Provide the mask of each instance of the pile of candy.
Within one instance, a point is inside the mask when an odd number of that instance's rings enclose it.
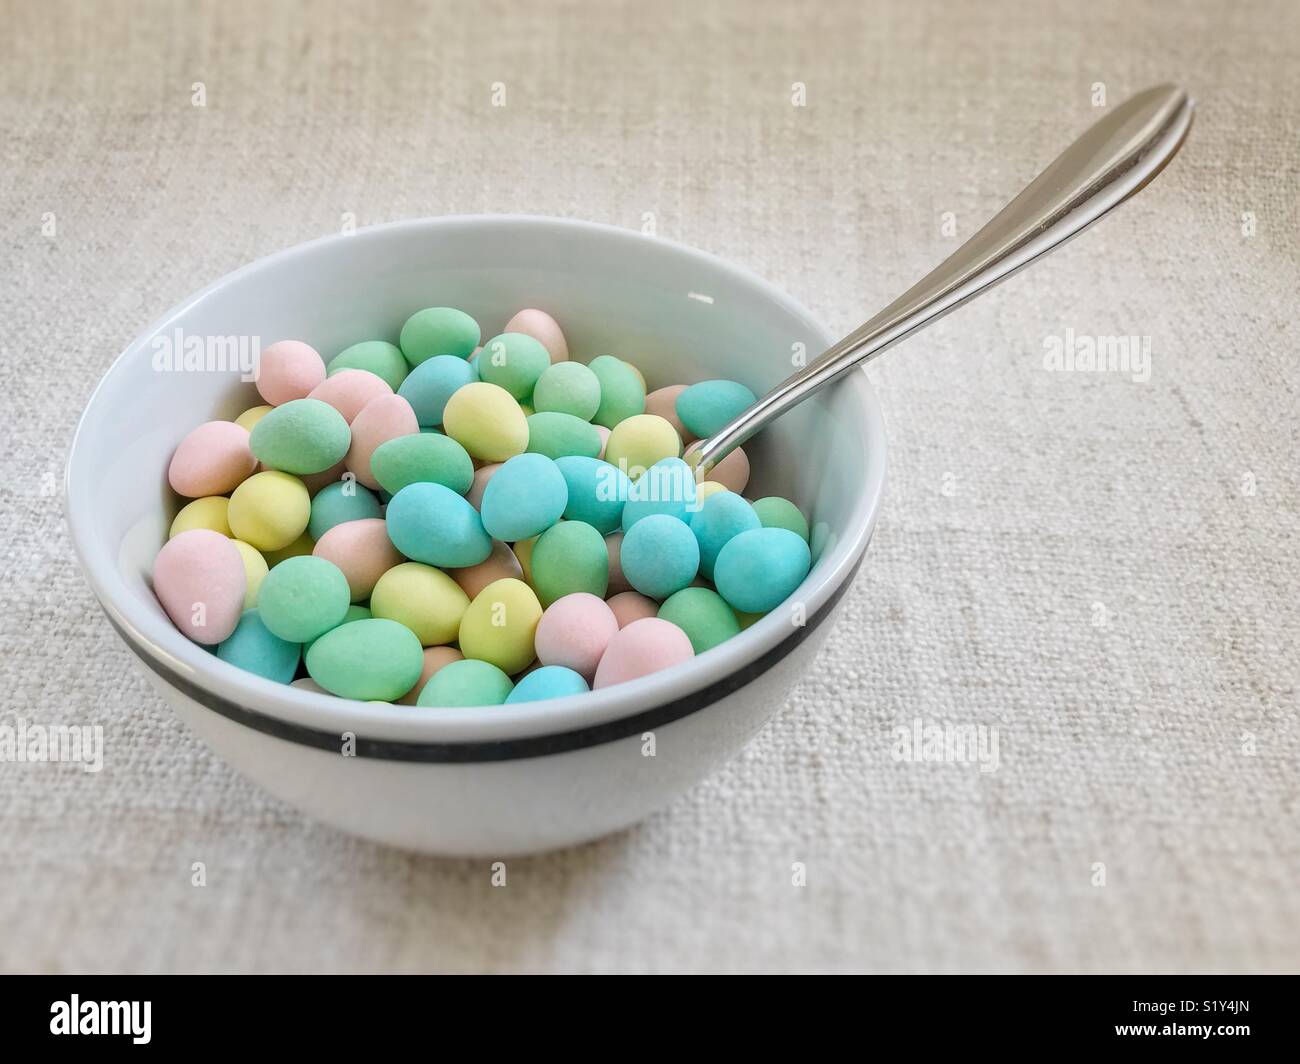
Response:
[[[637,367],[610,354],[572,362],[560,326],[541,310],[523,310],[480,348],[480,325],[460,310],[436,306],[410,316],[398,342],[367,341],[345,349],[327,365],[308,343],[283,340],[262,351],[256,388],[265,402],[228,421],[202,423],[181,441],[168,468],[170,486],[189,501],[177,515],[152,570],[155,594],[178,630],[225,661],[261,676],[346,698],[439,707],[490,705],[563,696],[630,681],[708,651],[787,598],[809,571],[808,524],[799,510],[783,497],[746,501],[749,459],[737,448],[698,484],[682,449],[715,431],[755,400],[748,388],[727,380],[668,386],[649,393]]]

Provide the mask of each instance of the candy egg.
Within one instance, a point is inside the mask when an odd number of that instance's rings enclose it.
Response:
[[[446,403],[457,390],[480,379],[476,365],[454,355],[437,355],[419,364],[407,377],[399,390],[399,394],[409,402],[422,428],[442,425]]]
[[[397,392],[411,368],[397,345],[381,340],[371,340],[355,344],[340,352],[329,364],[328,371],[331,376],[347,370],[362,370],[380,377],[389,387],[390,391]]]
[[[196,643],[212,645],[221,643],[234,631],[242,612],[246,589],[246,576],[242,557],[230,538],[208,529],[193,529],[168,540],[154,560],[152,579],[154,592],[169,617],[182,634]]]
[[[500,386],[522,403],[529,400],[541,375],[551,364],[549,352],[537,339],[521,333],[504,333],[485,342],[476,362],[480,379]]]
[[[469,357],[479,343],[481,334],[479,325],[471,316],[457,309],[448,307],[432,307],[418,311],[409,317],[401,329],[399,344],[409,364],[413,367],[439,355],[450,355],[464,359]]]
[[[397,622],[380,618],[369,618],[346,623],[326,632],[306,650],[305,661],[309,675],[324,689],[338,696],[351,699],[392,701],[406,694],[419,679],[424,662],[421,644],[413,632]]]
[[[715,481],[705,481],[696,485],[696,502],[698,508],[702,508],[705,502],[714,495],[728,490],[725,486]],[[688,523],[693,515],[688,512]]]
[[[302,341],[287,340],[274,343],[260,352],[257,370],[256,388],[267,403],[276,406],[297,399],[305,398],[326,377],[326,368],[318,352]]]
[[[685,522],[691,512],[698,509],[697,488],[693,470],[682,459],[668,458],[652,465],[633,485],[624,508],[621,523],[625,532],[643,518],[655,514],[667,514]]]
[[[381,517],[380,502],[373,492],[357,483],[354,476],[325,486],[312,498],[308,531],[313,540],[319,540],[332,528],[342,523]]]
[[[279,638],[267,628],[256,609],[248,609],[243,612],[235,629],[217,648],[217,656],[220,660],[278,683],[289,684],[293,679],[301,657],[302,645]]]
[[[444,644],[455,640],[470,600],[463,590],[445,573],[434,567],[414,562],[407,562],[391,568],[380,577],[371,595],[370,608],[374,616],[393,620],[403,624],[414,632],[424,646]]]
[[[699,571],[705,578],[713,579],[714,564],[719,552],[731,538],[743,532],[761,527],[759,519],[748,502],[737,494],[725,490],[713,494],[704,502],[699,510],[689,516],[689,526],[699,545],[700,562]]]
[[[326,470],[316,473],[303,475],[299,478],[307,489],[309,494],[313,496],[329,484],[337,483],[345,479],[356,480],[348,471],[345,461],[340,461]]]
[[[615,466],[597,459],[583,456],[564,456],[554,461],[567,483],[568,498],[563,516],[569,520],[581,521],[591,525],[603,533],[611,532],[619,527],[624,506],[632,488],[632,483],[623,471]]]
[[[443,426],[445,433],[462,445],[472,457],[488,462],[502,462],[526,450],[529,440],[529,424],[522,411],[508,391],[486,381],[478,381],[465,385],[452,394],[444,407]]]
[[[211,496],[194,500],[182,507],[173,520],[169,530],[169,539],[183,532],[198,528],[207,529],[229,537],[232,535],[229,524],[228,513],[230,500],[224,496]]]
[[[555,363],[566,361],[569,357],[569,351],[566,339],[559,325],[552,316],[543,311],[532,308],[521,310],[512,317],[503,331],[507,333],[522,333],[538,340],[547,348],[551,361]]]
[[[378,581],[386,572],[403,563],[404,559],[389,540],[385,521],[378,517],[340,523],[331,528],[314,544],[313,555],[333,563],[344,575],[348,584],[352,602],[359,602],[368,598]]]
[[[432,676],[418,696],[416,706],[432,708],[453,708],[500,705],[504,703],[514,687],[508,675],[495,665],[483,660],[464,659],[446,664]]]
[[[260,587],[269,569],[268,563],[263,555],[250,545],[240,540],[231,540],[240,554],[244,565],[246,580],[246,588],[243,606],[245,610],[255,606]]]
[[[228,517],[233,535],[263,552],[279,550],[289,546],[305,532],[310,516],[310,497],[302,481],[287,473],[278,471],[265,471],[253,475],[238,486],[230,498]]]
[[[621,421],[612,429],[605,451],[605,461],[619,467],[634,481],[653,465],[663,459],[680,457],[681,441],[674,427],[664,418],[651,414],[639,414]]]
[[[691,385],[678,396],[676,402],[677,415],[688,431],[698,438],[703,439],[713,434],[756,401],[756,397],[750,389],[737,382],[726,380],[710,380]]]
[[[601,401],[592,421],[611,429],[626,418],[643,413],[645,408],[645,389],[638,373],[626,362],[609,355],[599,355],[590,362],[589,367],[599,380],[601,388]]]
[[[534,635],[543,610],[534,592],[527,584],[515,579],[502,579],[487,586],[470,604],[461,621],[458,640],[461,651],[466,657],[490,662],[511,676],[525,668],[535,659]]]
[[[168,481],[177,494],[191,498],[226,494],[232,491],[256,470],[256,460],[250,448],[249,432],[235,422],[211,421],[198,426],[184,437],[174,453],[168,468]]]
[[[296,643],[309,643],[344,621],[351,598],[348,582],[343,572],[329,560],[313,556],[300,556],[287,559],[271,568],[261,585],[257,607],[262,620],[271,632],[281,638]]]
[[[420,482],[439,483],[462,495],[472,486],[474,472],[472,460],[463,447],[448,436],[429,431],[388,440],[376,448],[371,458],[371,471],[383,489],[394,494],[409,484]]]
[[[709,481],[721,484],[728,490],[738,494],[743,493],[750,476],[750,463],[744,450],[737,446],[708,472]]]
[[[526,419],[529,435],[527,450],[554,459],[569,456],[595,457],[600,453],[602,442],[596,427],[581,419],[570,414],[549,411],[533,414]]]
[[[455,661],[465,660],[457,648],[449,646],[431,646],[424,649],[424,662],[420,677],[412,688],[398,700],[398,704],[413,706],[417,705],[419,696],[427,682],[443,667]]]
[[[621,629],[637,620],[656,617],[660,604],[653,600],[635,591],[627,591],[613,595],[607,602]]]
[[[256,425],[248,441],[252,453],[265,467],[299,475],[322,472],[335,465],[348,453],[351,435],[347,421],[333,406],[315,399],[305,398],[287,402],[277,407]]]
[[[631,586],[627,581],[621,567],[621,549],[623,537],[623,532],[614,532],[605,537],[606,548],[609,559],[609,577],[607,589],[607,594],[613,595],[631,590]]]
[[[242,413],[235,419],[235,423],[239,425],[250,433],[260,419],[275,408],[269,405],[264,404],[250,408]]]
[[[788,529],[807,541],[809,537],[809,525],[803,514],[790,500],[776,496],[770,496],[758,500],[751,505],[763,527],[776,527]]]
[[[529,672],[520,679],[506,699],[506,704],[510,704],[556,698],[577,694],[587,693],[590,689],[585,679],[574,670],[560,666],[545,666]]]
[[[611,433],[610,429],[601,425],[594,426],[599,436],[601,447],[597,457],[603,460],[605,456],[605,453]]]
[[[523,454],[511,458],[494,474],[484,490],[481,507],[483,527],[492,538],[512,543],[538,535],[556,523],[563,514],[568,501],[566,480],[554,461],[539,454]]]
[[[374,452],[384,443],[408,435],[419,434],[419,425],[408,402],[399,395],[387,395],[371,400],[355,418],[351,427],[351,444],[345,459],[348,470],[365,486],[376,490],[381,486],[374,474],[371,463]]]
[[[679,384],[667,386],[648,393],[645,400],[645,412],[664,418],[672,425],[684,445],[693,442],[696,438],[682,423],[676,412],[676,400],[685,391],[687,386]]]
[[[578,362],[560,361],[546,368],[537,380],[533,393],[532,405],[537,412],[559,412],[575,416],[589,422],[599,408],[601,391],[599,380],[589,367]]]
[[[652,617],[632,622],[613,636],[598,666],[593,685],[596,690],[637,679],[688,660],[695,655],[690,640],[681,629],[667,621]]]
[[[493,541],[491,553],[487,559],[475,566],[448,570],[448,574],[471,599],[492,582],[502,579],[523,577],[523,570],[515,554],[507,544],[499,541]]]
[[[492,539],[484,529],[479,513],[460,495],[439,483],[416,483],[407,486],[391,498],[385,513],[389,535],[394,545],[408,558],[438,567],[463,568],[478,564],[490,556]]]
[[[795,533],[783,528],[759,528],[740,533],[727,542],[718,555],[714,567],[714,578],[718,592],[735,610],[751,613],[765,613],[781,603],[798,587],[809,571],[811,558],[808,544]]]
[[[619,629],[619,623],[610,606],[597,596],[585,593],[572,593],[556,600],[544,610],[535,634],[535,649],[538,660],[548,666],[563,666],[578,673],[588,680],[592,678],[609,641]]]
[[[741,632],[740,625],[732,608],[713,590],[701,587],[687,587],[673,594],[659,607],[658,618],[674,623],[687,634],[696,655],[701,654]]]
[[[481,509],[482,498],[488,482],[501,467],[503,463],[491,463],[480,466],[475,469],[471,486],[466,495],[467,499],[475,509]]]
[[[309,394],[307,398],[323,402],[331,406],[350,424],[369,402],[382,396],[392,394],[393,390],[385,379],[368,370],[344,368],[333,372]]]
[[[521,567],[526,581],[531,581],[531,560],[533,549],[539,537],[533,537],[518,541],[512,544],[512,550]]]
[[[531,583],[544,607],[567,595],[584,592],[603,598],[607,591],[609,571],[608,553],[603,536],[592,526],[579,521],[562,521],[541,534],[533,549],[531,557]]]
[[[625,533],[620,554],[620,563],[625,577],[634,589],[650,597],[662,600],[690,584],[696,577],[700,564],[700,549],[697,539],[688,526],[677,518],[664,514],[652,514],[638,521]]]
[[[313,553],[315,544],[313,539],[306,531],[285,547],[274,550],[261,551],[269,567],[273,567],[283,561],[293,557],[309,556]]]

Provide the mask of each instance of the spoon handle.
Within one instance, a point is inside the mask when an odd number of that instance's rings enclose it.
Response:
[[[995,216],[939,266],[874,317],[843,338],[692,450],[697,469],[705,472],[729,452],[816,391],[953,310],[1077,235],[1150,182],[1178,152],[1190,128],[1194,103],[1181,88],[1163,84],[1137,94],[1094,124]]]

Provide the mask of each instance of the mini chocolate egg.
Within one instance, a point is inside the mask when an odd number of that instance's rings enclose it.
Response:
[[[809,539],[809,525],[802,512],[790,500],[777,496],[770,496],[755,501],[752,506],[763,527],[778,527],[785,528],[797,534],[806,541]]]
[[[517,579],[502,579],[489,585],[471,602],[460,623],[458,642],[464,656],[490,662],[509,675],[517,674],[535,660],[534,635],[543,611],[532,588]]]
[[[397,622],[380,618],[368,618],[345,623],[328,631],[309,646],[304,657],[309,675],[325,690],[340,697],[365,701],[394,701],[409,692],[420,677],[424,662],[421,645],[413,632]]]
[[[371,471],[385,491],[394,494],[409,484],[420,482],[440,483],[463,496],[472,487],[474,470],[471,458],[461,445],[451,438],[439,433],[424,431],[386,441],[376,448],[371,458]]]
[[[634,589],[650,597],[661,600],[686,587],[696,578],[701,560],[699,543],[687,524],[675,517],[665,514],[651,514],[636,522],[624,535],[620,553],[620,562],[624,576]]]
[[[306,398],[326,377],[325,364],[317,351],[306,343],[294,340],[284,340],[271,345],[260,352],[257,369],[256,388],[269,405],[277,406],[295,399]]]
[[[663,603],[658,612],[659,618],[675,624],[686,633],[696,654],[701,654],[739,633],[741,628],[734,611],[714,590],[702,587],[689,587],[676,592]]]
[[[173,520],[169,530],[168,538],[172,538],[181,533],[196,528],[205,528],[232,538],[228,519],[229,499],[224,496],[210,496],[193,500],[182,507]]]
[[[598,690],[637,679],[691,659],[694,653],[690,640],[681,629],[667,621],[654,617],[634,621],[621,629],[612,637],[596,671],[593,689]]]
[[[537,381],[533,393],[532,404],[536,412],[562,412],[589,422],[598,409],[600,401],[600,382],[588,366],[576,362],[562,361],[551,365],[543,371]]]
[[[590,690],[587,681],[574,670],[560,666],[544,666],[530,671],[520,678],[506,699],[506,704],[511,704],[557,698],[586,693]]]
[[[275,407],[266,404],[250,408],[242,413],[235,419],[235,423],[251,433],[257,422]]]
[[[527,417],[528,439],[527,450],[554,459],[575,455],[595,458],[600,452],[603,445],[596,427],[578,417],[565,413],[547,411],[533,414]]]
[[[443,667],[455,661],[465,660],[459,650],[450,646],[431,646],[424,648],[424,662],[420,677],[412,688],[398,700],[398,704],[412,706],[417,705],[419,696],[427,682]]]
[[[306,530],[310,516],[310,496],[302,481],[288,473],[270,470],[254,474],[238,486],[231,496],[228,509],[228,518],[233,535],[263,552],[278,551],[294,543]]]
[[[347,452],[345,460],[348,470],[365,486],[374,489],[381,487],[372,470],[371,462],[374,452],[384,443],[400,437],[419,433],[419,425],[409,403],[398,394],[381,396],[371,401],[358,413],[351,426],[351,445]]]
[[[605,461],[620,468],[635,482],[644,472],[656,463],[666,458],[677,458],[681,455],[682,444],[677,432],[666,419],[652,414],[640,414],[625,419],[613,427],[605,451]]]
[[[589,681],[593,678],[600,660],[610,640],[619,629],[619,622],[609,605],[597,596],[585,593],[573,593],[558,599],[545,609],[535,634],[536,657],[542,664],[563,666],[573,670]]]
[[[287,559],[272,567],[263,581],[258,598],[257,608],[262,620],[270,631],[282,639],[295,643],[310,643],[344,621],[350,601],[350,592],[346,577],[338,567],[324,558],[309,556],[300,556]]]
[[[598,459],[582,456],[564,456],[554,462],[564,477],[569,494],[563,516],[568,520],[584,521],[605,534],[619,528],[625,503],[632,490],[632,482],[618,467]]]
[[[609,577],[607,589],[607,595],[613,595],[632,590],[622,571],[621,562],[621,549],[623,537],[623,532],[614,532],[606,535],[605,540],[609,562]]]
[[[487,559],[475,566],[447,570],[447,574],[459,585],[469,598],[473,598],[488,585],[500,579],[512,578],[523,579],[523,570],[515,554],[505,542],[493,541],[491,553]]]
[[[216,649],[218,659],[277,683],[288,684],[294,679],[303,649],[300,644],[281,639],[268,629],[256,609],[248,609],[243,612],[235,629]]]
[[[471,486],[466,495],[467,499],[475,509],[481,509],[483,495],[488,482],[497,471],[501,468],[503,463],[487,463],[479,466],[475,469]]]
[[[705,501],[699,510],[689,516],[689,526],[699,545],[699,573],[709,579],[713,578],[714,564],[719,553],[730,539],[743,532],[761,527],[761,523],[750,504],[740,496],[732,492],[724,490],[713,494]]]
[[[790,596],[807,575],[811,564],[810,547],[799,535],[785,528],[763,527],[739,533],[722,547],[714,565],[714,575],[717,591],[734,610],[749,613],[766,613]]]
[[[740,447],[736,447],[711,469],[708,473],[709,482],[721,483],[727,490],[742,495],[750,478],[750,463],[744,450]]]
[[[607,590],[609,569],[608,554],[604,539],[598,530],[583,522],[566,520],[554,525],[539,536],[531,554],[530,582],[544,608],[562,597],[579,592],[585,592],[603,599]]]
[[[536,338],[520,333],[504,333],[485,342],[475,364],[481,380],[500,386],[521,403],[529,402],[539,378],[551,364],[548,350]]]
[[[257,460],[250,448],[249,432],[235,422],[211,421],[192,429],[176,448],[168,467],[168,481],[177,494],[190,498],[226,495],[255,472]]]
[[[756,397],[750,389],[738,382],[727,380],[710,380],[697,383],[688,387],[678,396],[675,404],[678,417],[687,430],[698,438],[703,439],[715,433],[756,401]]]
[[[386,523],[382,518],[375,517],[341,523],[332,527],[314,544],[313,555],[331,562],[345,575],[350,591],[351,601],[355,603],[369,598],[378,580],[389,570],[403,563],[403,557],[392,544],[388,535]]]
[[[183,635],[197,643],[211,646],[223,642],[234,630],[242,613],[247,584],[243,558],[231,539],[209,529],[192,529],[169,539],[155,557],[152,578],[154,592],[168,616]]]
[[[660,604],[654,600],[634,591],[626,591],[611,596],[606,602],[622,629],[634,621],[646,618],[653,618],[657,616]]]
[[[250,545],[240,540],[231,540],[239,551],[245,568],[246,584],[245,596],[243,605],[245,610],[255,606],[262,581],[269,570],[269,566],[264,556]]]
[[[527,449],[529,441],[529,425],[524,413],[511,395],[501,387],[486,381],[476,381],[459,388],[447,401],[443,415],[443,427],[446,434],[462,445],[473,458],[488,462],[503,462]]]
[[[599,380],[601,387],[601,402],[593,418],[594,422],[612,430],[618,423],[626,418],[643,413],[645,408],[645,388],[639,374],[629,363],[609,355],[600,355],[590,361],[589,367]]]
[[[480,379],[476,365],[454,355],[437,355],[416,366],[407,377],[398,392],[410,403],[422,428],[442,425],[446,405],[451,396],[462,387]]]
[[[345,479],[328,485],[319,490],[311,500],[311,513],[307,532],[317,542],[332,528],[342,523],[380,517],[381,511],[379,500],[373,492],[357,483],[355,477],[349,476]]]
[[[683,445],[696,441],[696,436],[687,429],[676,413],[676,400],[686,389],[687,385],[670,385],[648,393],[645,402],[645,413],[659,416],[668,421],[676,431]]]
[[[474,659],[464,659],[446,664],[432,676],[418,696],[417,706],[431,708],[453,708],[502,705],[514,688],[510,678],[502,669],[487,661]]]
[[[568,501],[566,479],[554,461],[542,455],[529,453],[512,457],[492,476],[483,493],[481,509],[483,527],[492,538],[509,543],[539,535],[560,520]]]
[[[278,406],[255,426],[249,440],[249,445],[253,455],[268,469],[275,469],[301,476],[326,471],[341,461],[348,453],[351,440],[349,425],[340,412],[326,403],[315,399],[305,398],[286,402]]]
[[[490,556],[492,539],[485,530],[479,514],[463,497],[441,484],[423,482],[408,485],[392,497],[384,514],[390,538],[397,549],[410,559],[441,568],[464,568],[481,563]]]
[[[455,640],[471,598],[445,573],[434,567],[415,562],[405,562],[387,570],[374,585],[370,606],[373,616],[398,621],[414,632],[424,646],[446,644]]]
[[[363,408],[370,402],[382,396],[392,394],[393,390],[386,380],[371,371],[359,369],[342,369],[332,373],[309,394],[307,398],[323,402],[333,407],[350,425]]]
[[[441,355],[450,355],[464,359],[472,354],[480,341],[481,333],[479,325],[470,315],[452,307],[431,307],[417,311],[408,318],[402,327],[399,340],[401,350],[410,366],[415,367],[432,358]]]
[[[623,531],[627,531],[643,518],[655,514],[666,514],[685,522],[691,512],[698,509],[697,488],[694,472],[681,458],[667,458],[656,463],[633,485],[624,508],[621,521]]]
[[[552,316],[541,310],[528,308],[521,310],[512,317],[502,331],[508,333],[520,333],[531,336],[541,342],[548,352],[553,364],[569,360],[569,351],[566,339],[559,325]]]
[[[329,363],[328,372],[331,376],[349,370],[362,370],[378,376],[386,382],[392,392],[397,392],[409,371],[409,365],[400,349],[394,344],[379,339],[355,344],[342,351]]]

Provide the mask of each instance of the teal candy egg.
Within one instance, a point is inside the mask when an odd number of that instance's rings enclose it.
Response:
[[[417,705],[421,707],[449,708],[500,705],[506,702],[513,689],[512,681],[501,669],[487,661],[475,659],[463,659],[445,664],[432,676],[418,696]]]
[[[713,434],[757,400],[752,391],[743,385],[730,380],[710,380],[691,385],[678,396],[676,402],[677,416],[691,433],[702,439]]]
[[[653,514],[667,514],[685,523],[697,508],[697,487],[694,472],[685,461],[679,458],[666,458],[652,465],[632,486],[621,520],[622,528],[626,531],[643,518]]]
[[[714,581],[718,592],[734,610],[744,613],[766,613],[788,598],[805,578],[811,566],[811,556],[808,544],[796,533],[784,528],[770,527],[744,531],[729,540],[720,551],[714,564]]]
[[[582,676],[568,667],[551,665],[538,668],[524,676],[505,699],[506,704],[548,699],[589,692],[590,688]]]
[[[437,355],[421,363],[410,372],[398,390],[398,394],[408,401],[416,415],[419,425],[423,428],[441,426],[446,403],[454,392],[465,385],[480,380],[475,364],[454,355]]]
[[[309,643],[343,622],[351,601],[351,593],[344,573],[330,561],[313,555],[301,555],[285,559],[270,569],[259,589],[256,607],[262,621],[274,635],[293,643]]]
[[[464,497],[442,484],[427,482],[408,484],[392,496],[385,514],[389,537],[395,547],[409,559],[437,567],[463,568],[484,562],[491,553],[491,538],[484,529],[479,514]]]
[[[311,514],[308,527],[308,533],[313,541],[317,541],[336,525],[352,521],[381,517],[380,503],[375,494],[351,477],[326,485],[311,499]]]
[[[624,577],[635,590],[651,598],[663,600],[686,587],[695,579],[699,570],[700,556],[698,541],[688,525],[676,517],[665,514],[650,514],[635,522],[624,535],[620,551],[620,563]]]
[[[340,462],[347,453],[351,440],[351,432],[347,420],[332,406],[317,399],[303,398],[287,402],[273,409],[257,422],[249,436],[249,447],[255,457],[268,468],[296,475],[305,475],[325,471]]]
[[[237,667],[276,682],[287,684],[294,679],[302,651],[301,644],[281,639],[268,629],[255,608],[243,612],[233,633],[216,648],[218,658]]]
[[[723,491],[709,496],[698,511],[689,515],[689,525],[699,544],[700,550],[700,573],[708,579],[713,579],[714,565],[718,554],[729,540],[742,532],[761,527],[761,522],[749,502],[733,492]]]
[[[632,483],[625,473],[617,467],[600,459],[582,456],[564,456],[554,461],[567,482],[568,500],[563,516],[566,520],[581,521],[594,527],[603,534],[611,533],[620,527],[624,506],[632,490]]]
[[[554,461],[542,455],[527,453],[510,458],[493,474],[484,491],[480,507],[483,527],[492,538],[505,542],[514,542],[537,536],[559,521],[567,505],[568,495],[566,480]]]

